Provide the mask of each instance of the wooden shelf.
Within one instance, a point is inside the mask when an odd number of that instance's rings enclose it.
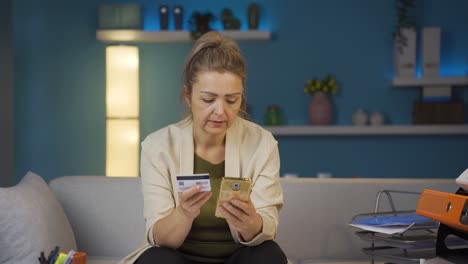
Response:
[[[154,31],[132,30],[96,30],[96,38],[101,41],[106,42],[189,42],[193,41],[189,31]],[[231,30],[219,31],[224,35],[225,35],[237,40],[267,40],[271,39],[271,31],[249,30],[250,31]]]
[[[394,78],[392,82],[393,86],[405,87],[418,86],[468,86],[468,77],[464,76],[458,77],[442,77],[436,78],[432,77],[412,78]]]
[[[468,125],[394,125],[372,126],[265,126],[264,128],[270,131],[274,136],[374,136],[397,135],[435,135],[433,136],[442,135],[468,135]]]

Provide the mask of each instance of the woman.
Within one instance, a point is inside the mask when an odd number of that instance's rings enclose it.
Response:
[[[146,238],[142,246],[122,262],[139,264],[158,263],[287,263],[286,257],[278,245],[273,241],[278,227],[278,212],[284,202],[279,179],[279,171],[280,163],[277,143],[271,134],[257,125],[244,119],[246,106],[245,91],[246,70],[244,60],[236,43],[216,32],[209,32],[196,41],[187,59],[183,74],[182,96],[190,111],[188,117],[178,123],[170,125],[151,134],[142,142],[141,165],[141,175],[144,200],[144,213],[146,224]],[[252,191],[248,203],[234,199],[220,207],[226,218],[218,218],[214,216],[221,178],[225,176],[248,178],[252,179]],[[176,176],[195,173],[210,173],[211,192],[202,192],[198,185],[179,193],[177,192]]]

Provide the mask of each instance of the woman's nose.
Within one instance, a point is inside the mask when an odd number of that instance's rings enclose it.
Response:
[[[215,112],[217,115],[221,115],[224,111],[224,109],[225,105],[224,105],[223,101],[219,100],[221,101],[218,101],[215,107]]]

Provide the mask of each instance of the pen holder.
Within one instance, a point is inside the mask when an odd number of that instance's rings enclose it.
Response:
[[[75,252],[73,255],[72,262],[70,263],[75,264],[86,264],[86,255],[88,255],[84,252]],[[65,256],[69,253],[63,252],[61,252],[60,255],[62,255],[62,253]],[[58,262],[59,263],[66,263],[64,262],[63,261],[66,259],[64,258],[62,262]],[[56,263],[58,263],[57,262],[53,262]]]
[[[75,264],[86,264],[86,258],[87,254],[84,252],[77,252],[73,255],[73,259],[72,263]]]

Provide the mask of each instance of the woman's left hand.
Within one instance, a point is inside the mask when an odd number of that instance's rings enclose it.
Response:
[[[242,237],[243,241],[250,241],[261,232],[263,225],[263,221],[260,215],[256,211],[251,201],[246,202],[236,199],[231,199],[228,203],[224,203],[221,208],[227,222],[231,228],[239,232]]]

